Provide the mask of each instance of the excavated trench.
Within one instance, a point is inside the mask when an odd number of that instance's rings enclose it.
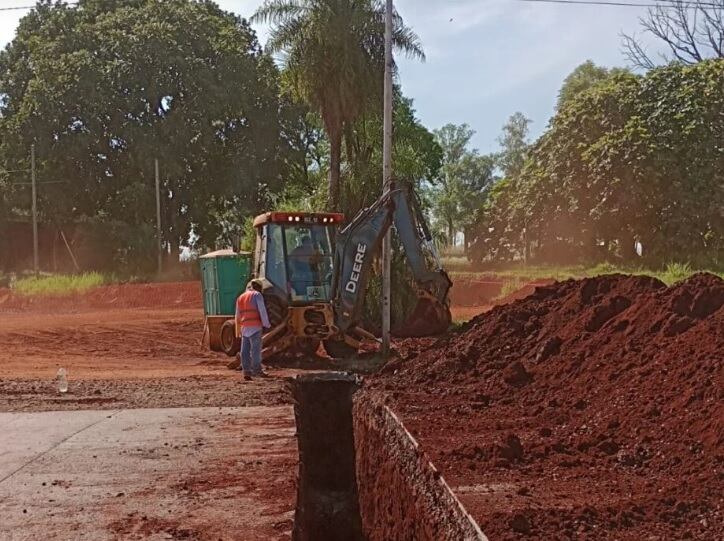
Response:
[[[485,540],[485,536],[454,495],[440,474],[424,455],[416,442],[379,395],[359,390],[361,382],[357,376],[343,373],[323,373],[298,376],[290,381],[295,407],[299,454],[299,472],[293,541],[337,541],[413,539],[434,541]]]
[[[299,455],[299,475],[293,539],[297,541],[328,540],[353,541],[364,539],[358,503],[352,419],[352,397],[359,385],[356,377],[343,374],[302,375],[292,380],[292,392],[295,403],[295,416],[297,428]]]

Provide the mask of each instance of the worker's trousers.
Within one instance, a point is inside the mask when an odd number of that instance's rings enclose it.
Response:
[[[254,375],[261,373],[262,330],[260,328],[259,331],[248,337],[242,335],[240,355],[241,361],[241,367],[245,374]]]

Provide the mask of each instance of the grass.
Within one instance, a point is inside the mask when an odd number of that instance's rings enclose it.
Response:
[[[107,277],[97,272],[91,272],[75,275],[56,275],[33,277],[19,278],[13,285],[14,290],[21,295],[30,296],[61,295],[86,291],[104,284],[108,282]]]
[[[464,268],[460,263],[460,257],[456,256],[452,260],[452,265],[448,266],[448,258],[444,258],[443,263],[450,272],[452,279],[480,279],[487,276],[505,280],[504,288],[510,284],[512,288],[516,282],[544,279],[565,280],[571,278],[582,278],[615,273],[654,276],[668,285],[678,282],[698,272],[710,272],[724,279],[724,269],[697,269],[686,263],[668,263],[664,269],[651,269],[637,266],[614,265],[607,263],[587,266],[581,265],[564,266],[548,265],[519,265],[507,268],[484,270],[473,270],[469,263]]]
[[[500,292],[493,300],[496,300],[505,298],[519,290],[523,287],[523,281],[517,277],[511,280],[507,280],[504,282]]]

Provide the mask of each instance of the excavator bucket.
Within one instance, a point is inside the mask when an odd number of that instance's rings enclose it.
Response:
[[[392,330],[392,334],[398,337],[420,337],[441,334],[448,330],[452,320],[450,310],[448,305],[441,302],[434,298],[425,296],[419,298],[417,304],[406,321]]]

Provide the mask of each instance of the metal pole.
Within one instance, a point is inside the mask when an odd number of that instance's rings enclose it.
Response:
[[[385,58],[384,91],[383,145],[383,192],[390,189],[392,178],[392,67],[393,63],[392,48],[393,4],[392,0],[386,0],[385,37]],[[384,358],[388,357],[390,349],[390,312],[391,278],[391,232],[389,228],[383,240],[382,255],[383,291],[382,316],[382,354]]]
[[[156,212],[157,244],[157,271],[160,276],[162,270],[162,243],[161,220],[161,212],[160,189],[159,166],[158,159],[155,159],[155,176],[156,198]]]
[[[39,273],[39,260],[38,237],[37,208],[36,168],[35,163],[35,145],[31,144],[31,175],[32,197],[32,215],[33,237],[33,262],[35,275]]]

